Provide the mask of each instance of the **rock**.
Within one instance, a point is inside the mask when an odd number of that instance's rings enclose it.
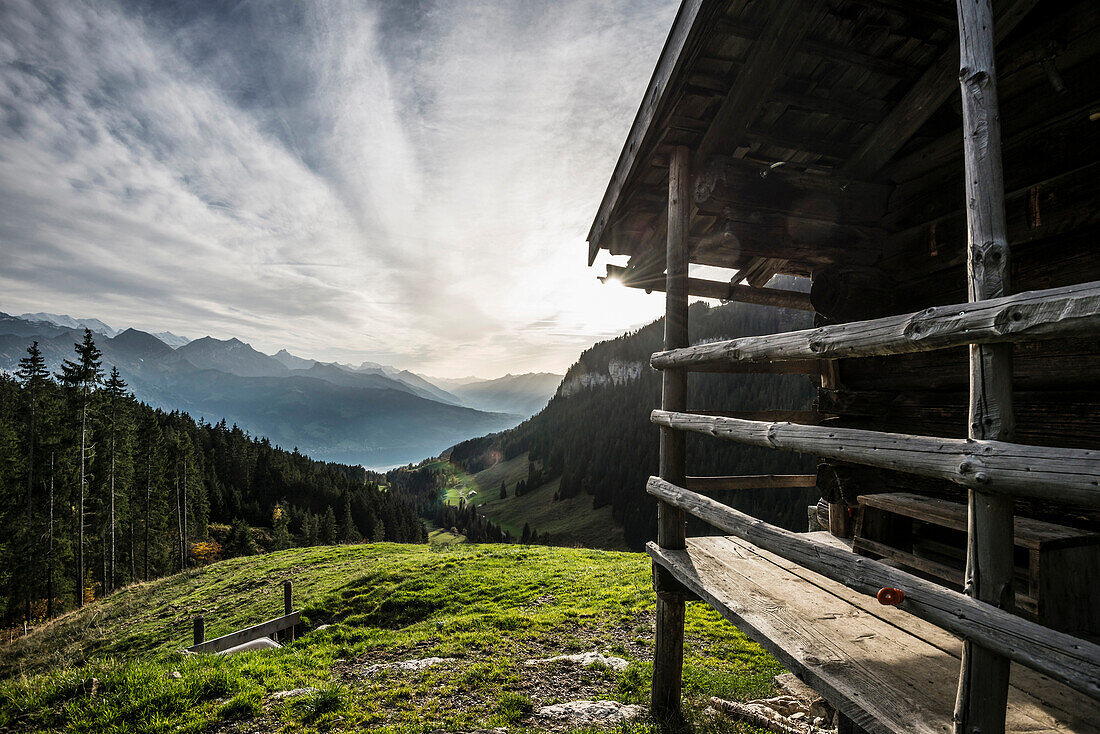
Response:
[[[178,671],[176,670],[172,670],[168,675],[168,677],[175,679],[180,679],[182,678],[182,674]]]
[[[326,629],[332,626],[329,624],[322,624],[313,630],[314,632],[318,632]]]
[[[261,637],[218,652],[215,654],[220,655],[234,654],[243,652],[282,648],[282,645],[267,637]]]
[[[297,689],[273,692],[270,696],[271,699],[279,700],[307,695],[314,693],[316,689],[312,688],[299,688]]]
[[[578,664],[584,667],[590,667],[598,665],[603,665],[617,672],[625,670],[630,665],[628,661],[620,657],[606,656],[597,652],[589,652],[573,655],[563,655],[542,659],[528,659],[525,664],[531,666],[547,663],[562,662],[568,662]]]
[[[645,707],[633,704],[628,705],[613,701],[600,701],[578,700],[569,702],[542,707],[535,712],[535,717],[555,721],[565,721],[584,724],[618,724],[632,721],[645,715]]]

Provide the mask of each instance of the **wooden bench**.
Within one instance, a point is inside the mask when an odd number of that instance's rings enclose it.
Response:
[[[685,586],[767,650],[868,733],[948,734],[951,730],[962,644],[955,636],[900,609],[881,605],[874,599],[735,537],[703,537],[688,539],[686,550],[668,550],[649,543],[648,554]],[[1006,731],[1032,734],[1062,732],[1100,732],[1100,704],[1023,666],[1013,665]],[[812,533],[813,538],[826,542],[840,542],[827,533]]]
[[[1016,550],[1016,605],[1018,613],[1052,628],[1090,638],[1100,637],[1100,621],[1094,611],[1100,607],[1100,534],[1024,517],[1016,517],[1014,535]],[[967,524],[966,505],[909,493],[861,495],[852,548],[861,555],[888,560],[961,588],[964,574]],[[1075,569],[1070,577],[1066,569]]]

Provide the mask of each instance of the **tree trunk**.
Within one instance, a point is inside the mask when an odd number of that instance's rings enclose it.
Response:
[[[30,412],[30,428],[27,477],[26,520],[27,555],[25,568],[29,569],[34,567],[33,558],[33,536],[32,523],[33,519],[32,510],[32,495],[34,468],[34,453],[36,434],[36,394],[32,385],[31,389]],[[25,619],[29,621],[31,614],[31,585],[29,577],[24,590],[25,598]]]
[[[49,496],[48,548],[47,553],[47,618],[52,619],[54,615],[54,493],[54,455],[51,451],[51,466]]]
[[[187,465],[184,461],[183,468],[182,499],[182,511],[181,562],[184,569],[189,566],[187,515],[188,511],[187,506]]]
[[[84,606],[84,502],[86,477],[85,470],[86,445],[87,407],[87,395],[85,387],[82,403],[82,416],[80,462],[80,477],[78,510],[77,577],[76,592],[78,609]]]
[[[143,535],[143,577],[145,581],[149,581],[149,527],[151,495],[151,465],[152,443],[150,442],[147,458],[147,479],[145,499]]]
[[[106,591],[113,591],[116,584],[116,531],[115,482],[116,460],[115,451],[116,441],[113,428],[112,427],[110,478],[110,512],[109,516],[110,526],[110,549],[109,580]]]
[[[177,548],[179,555],[179,571],[183,570],[183,531],[180,490],[178,463],[175,481],[176,486],[177,524],[178,533]]]

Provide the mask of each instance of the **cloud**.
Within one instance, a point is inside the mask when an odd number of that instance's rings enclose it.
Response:
[[[383,361],[437,374],[496,373],[565,368],[585,345],[635,325],[659,311],[657,300],[601,289],[585,266],[585,234],[676,9],[671,0],[618,1],[357,3],[316,2],[141,4],[108,2],[48,3],[10,0],[0,7],[0,283],[4,309],[66,311],[156,330],[239,337],[269,351],[282,347],[317,358]]]

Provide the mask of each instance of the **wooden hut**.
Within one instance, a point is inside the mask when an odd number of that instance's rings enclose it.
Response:
[[[647,487],[659,503],[658,540],[649,545],[658,599],[652,709],[661,717],[679,712],[685,600],[702,599],[750,635],[838,708],[843,729],[874,732],[1098,731],[1100,719],[1100,304],[1097,177],[1100,172],[1100,7],[1093,0],[1040,3],[1030,0],[801,0],[683,0],[589,234],[590,265],[601,248],[630,259],[608,273],[631,286],[666,292],[665,349],[650,360],[663,374],[662,406],[651,415],[660,428],[660,474]],[[685,432],[821,457],[815,484],[829,503],[828,530],[799,535],[771,526],[707,497],[709,490],[783,486],[783,477],[693,477],[685,463]],[[783,406],[761,406],[751,417],[721,412],[723,406],[688,406],[689,372],[802,372],[821,382],[816,415],[802,423],[787,422]],[[691,346],[688,341],[687,304],[690,295],[815,311],[816,329]],[[812,278],[809,295],[766,286],[775,273]],[[728,535],[686,539],[686,515],[700,518]],[[728,269],[731,281],[689,277],[689,263]]]

